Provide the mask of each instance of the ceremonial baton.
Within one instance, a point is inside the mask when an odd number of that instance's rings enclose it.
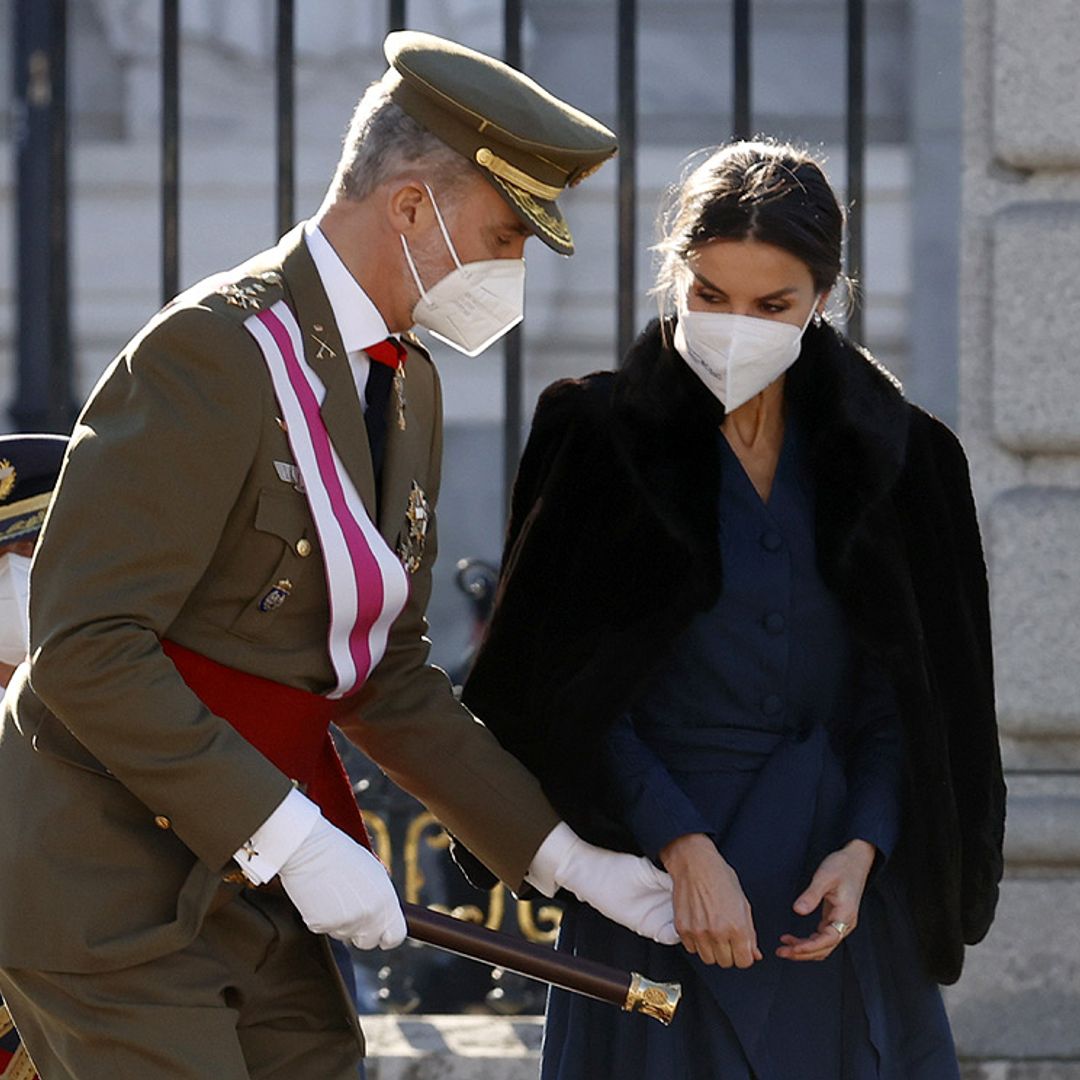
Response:
[[[637,1011],[669,1024],[674,1016],[681,994],[681,984],[654,982],[635,972],[625,972],[595,961],[562,953],[541,945],[517,939],[407,902],[403,909],[410,938],[471,959],[494,965],[575,993],[620,1006],[624,1011]]]

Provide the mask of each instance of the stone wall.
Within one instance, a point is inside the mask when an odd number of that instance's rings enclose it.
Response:
[[[982,517],[991,581],[1000,718],[1010,790],[1006,880],[997,921],[986,943],[970,954],[966,976],[948,998],[961,1051],[972,1058],[1013,1058],[982,1076],[1055,1078],[1080,1076],[1080,738],[1080,556],[1080,351],[1075,343],[1080,320],[1080,24],[1074,0],[964,0],[964,151],[960,325],[960,419]]]

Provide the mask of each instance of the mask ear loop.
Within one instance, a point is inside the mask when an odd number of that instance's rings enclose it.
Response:
[[[404,234],[399,234],[407,263],[414,281],[418,289],[422,299],[427,300],[427,293],[423,286],[406,240]]]
[[[446,244],[455,264],[458,269],[462,269],[462,264],[460,261],[433,193],[429,185],[425,181],[424,185],[431,199],[436,218]]]
[[[430,186],[425,181],[424,186],[430,198],[440,230],[457,269],[464,271],[447,229],[446,225]],[[408,266],[422,299],[426,300],[428,295],[423,286],[404,234],[399,234]]]

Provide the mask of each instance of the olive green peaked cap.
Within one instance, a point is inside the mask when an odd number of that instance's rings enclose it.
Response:
[[[573,253],[573,238],[556,200],[563,191],[592,173],[618,150],[614,134],[592,118],[555,97],[532,80],[506,64],[448,40],[423,32],[397,31],[387,36],[383,49],[391,69],[383,76],[391,100],[451,147],[474,163],[525,223],[553,250],[568,255]]]

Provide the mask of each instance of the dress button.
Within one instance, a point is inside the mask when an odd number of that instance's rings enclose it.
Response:
[[[297,554],[303,558],[309,556],[312,550],[312,545],[305,537],[297,541],[295,546]]]
[[[766,551],[775,552],[779,550],[783,544],[783,540],[780,534],[774,530],[767,530],[761,534],[760,541],[761,545]]]
[[[778,612],[771,612],[766,614],[763,620],[763,624],[767,632],[772,635],[777,635],[783,632],[786,625],[786,621],[783,615]]]
[[[761,705],[762,712],[767,716],[774,716],[781,712],[783,708],[783,700],[778,694],[769,694],[762,700]]]
[[[155,815],[154,822],[157,827],[163,830],[167,830],[171,828],[171,821],[166,815]]]

